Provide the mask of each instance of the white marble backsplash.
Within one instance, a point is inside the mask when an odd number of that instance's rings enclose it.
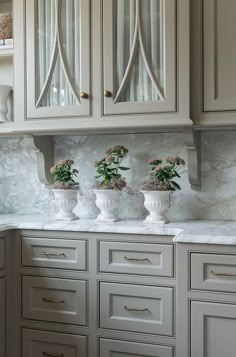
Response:
[[[165,134],[108,135],[88,136],[66,136],[55,138],[55,160],[66,158],[73,158],[76,165],[80,170],[80,182],[82,194],[76,212],[81,218],[96,217],[97,211],[94,202],[94,195],[91,191],[95,181],[94,177],[95,171],[93,164],[94,160],[102,158],[106,148],[119,144],[125,145],[130,152],[124,164],[132,169],[126,173],[129,189],[123,193],[120,211],[121,218],[142,218],[147,213],[143,207],[143,198],[138,189],[149,168],[147,163],[150,158],[164,158],[170,155],[179,155],[187,161],[187,154],[183,144],[181,134],[170,133]],[[187,174],[187,165],[181,169],[182,178],[178,181],[183,189],[173,195],[173,204],[168,213],[169,220],[201,219],[236,220],[236,132],[206,132],[202,134],[202,191],[192,191],[189,184]],[[37,176],[35,159],[30,142],[25,138],[0,138],[0,213],[9,213],[32,214],[36,213],[51,214],[53,210],[48,191],[39,181]]]

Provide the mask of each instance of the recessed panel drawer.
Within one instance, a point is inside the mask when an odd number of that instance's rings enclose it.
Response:
[[[22,316],[26,319],[32,319],[44,321],[58,322],[71,324],[86,325],[86,304],[87,298],[86,285],[87,285],[86,281],[78,280],[72,280],[52,278],[36,277],[24,276],[22,279]]]
[[[104,339],[100,339],[100,357],[117,357],[119,356],[126,357],[173,357],[174,355],[174,347],[155,345],[135,342],[131,342],[116,340]]]
[[[236,292],[236,255],[231,255],[192,253],[191,256],[191,289],[200,290],[204,290],[224,292]]]
[[[87,242],[83,240],[56,239],[38,238],[24,237],[23,235],[22,240],[22,266],[27,266],[53,268],[68,269],[85,271],[87,268]]]
[[[3,269],[5,266],[5,257],[6,253],[5,246],[5,238],[0,238],[0,269]]]
[[[105,272],[130,274],[147,275],[154,276],[173,277],[174,269],[173,270],[174,263],[173,261],[174,249],[173,245],[138,243],[112,242],[104,241],[100,241],[100,272]]]
[[[147,286],[123,284],[109,283],[102,282],[100,285],[100,327],[104,328],[137,332],[173,336],[173,322],[174,318],[173,313],[173,288],[169,288],[152,286]]]
[[[70,335],[61,333],[57,333],[42,331],[38,331],[27,329],[23,329],[22,334],[22,357],[87,357],[86,348],[86,337],[78,335]]]

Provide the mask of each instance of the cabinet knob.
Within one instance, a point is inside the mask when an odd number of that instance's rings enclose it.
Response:
[[[108,98],[110,98],[112,96],[112,92],[111,92],[107,90],[104,91],[104,96]]]
[[[88,99],[89,98],[89,94],[85,92],[81,92],[80,95],[81,98],[84,99]]]

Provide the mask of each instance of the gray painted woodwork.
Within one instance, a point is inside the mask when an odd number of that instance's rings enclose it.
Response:
[[[117,273],[130,274],[147,275],[160,276],[173,277],[174,272],[173,261],[173,256],[174,252],[173,245],[150,244],[115,242],[100,241],[100,271],[104,272]]]
[[[63,269],[68,269],[86,271],[87,269],[87,241],[83,240],[78,241],[74,240],[66,239],[56,239],[34,238],[23,236],[22,239],[22,266],[35,267]]]
[[[6,327],[5,323],[6,317],[5,311],[6,313],[5,297],[6,293],[5,287],[6,283],[5,282],[5,278],[0,278],[0,357],[6,357],[5,352],[6,354],[5,347],[6,342],[5,337],[5,333]]]
[[[225,3],[220,0],[204,0],[203,5],[203,18],[204,38],[203,42],[204,64],[204,111],[236,111],[236,92],[235,88],[236,74],[236,48],[234,45],[236,30],[235,18],[234,14],[236,10],[236,4],[234,0],[227,0]]]
[[[63,105],[57,106],[43,105],[43,98],[40,103],[41,93],[37,93],[39,80],[38,76],[39,72],[37,53],[38,53],[37,34],[37,3],[35,0],[26,0],[25,10],[26,9],[26,60],[27,108],[27,119],[34,119],[38,118],[45,119],[54,118],[77,117],[81,116],[85,117],[90,115],[90,100],[91,96],[90,89],[90,27],[90,1],[86,0],[80,0],[79,4],[80,8],[80,17],[78,20],[78,28],[74,28],[79,32],[75,35],[80,38],[80,49],[79,53],[80,57],[79,61],[80,65],[80,81],[79,86],[81,92],[85,92],[90,96],[86,99],[80,98],[74,106]],[[72,75],[68,63],[68,54],[61,50],[62,42],[66,40],[61,38],[64,30],[60,28],[60,22],[59,27],[55,29],[58,39],[58,46],[55,46],[50,58],[50,64],[44,85],[45,93],[51,85],[51,79],[54,73],[53,69],[58,57],[63,58],[64,74],[69,88],[73,87],[74,83],[74,79],[69,77]],[[56,11],[60,11],[60,4],[58,2]],[[75,92],[78,91],[76,87]]]
[[[63,356],[70,357],[87,357],[86,337],[66,334],[54,333],[50,332],[26,329],[23,329],[22,338],[22,357],[59,357]]]
[[[231,357],[235,357],[236,343],[235,335],[236,327],[236,305],[222,304],[207,302],[199,302],[193,301],[191,304],[191,357],[220,357],[224,356]]]
[[[223,2],[220,0],[192,0],[191,3],[192,44],[191,52],[192,56],[191,71],[192,75],[191,86],[191,117],[196,125],[200,125],[201,128],[214,127],[224,127],[229,128],[236,125],[236,93],[235,89],[236,71],[235,63],[236,61],[236,48],[234,44],[234,40],[236,32],[236,27],[234,14],[236,10],[236,4],[234,0],[228,0]]]
[[[116,357],[120,356],[125,357],[133,357],[134,355],[137,357],[174,357],[174,347],[147,344],[143,344],[135,342],[127,342],[116,340],[100,339],[100,357]]]
[[[31,319],[74,324],[81,325],[86,325],[87,317],[86,301],[87,301],[86,281],[61,279],[53,278],[23,276],[22,281],[22,299],[23,303],[22,310],[22,318]]]
[[[5,238],[3,237],[4,238],[0,238],[0,270],[4,268],[5,266],[5,258],[6,254],[5,243]]]
[[[223,292],[236,292],[236,255],[227,255],[194,253],[191,253],[191,289],[202,290],[216,291]]]
[[[235,353],[236,304],[234,274],[235,274],[236,252],[236,246],[222,246],[202,244],[183,244],[177,244],[177,271],[176,302],[177,306],[176,317],[177,321],[176,332],[177,345],[176,346],[176,357],[223,357],[221,356],[233,357]]]
[[[133,331],[145,333],[173,336],[173,322],[174,318],[173,305],[173,288],[166,288],[159,287],[109,283],[102,282],[100,285],[100,327],[121,330]]]
[[[104,87],[104,80],[112,81],[112,74],[110,70],[112,63],[103,63],[103,44],[107,43],[106,37],[110,35],[109,29],[104,33],[102,29],[103,9],[106,17],[105,21],[108,26],[111,19],[109,11],[111,0],[105,8],[103,1],[91,0],[91,9],[89,10],[90,1],[82,0],[81,27],[82,55],[81,72],[84,77],[81,86],[82,91],[88,92],[90,98],[81,100],[81,106],[35,108],[35,90],[37,86],[37,79],[35,75],[35,49],[36,29],[34,8],[36,0],[16,0],[14,4],[14,11],[17,15],[15,21],[15,61],[14,65],[15,73],[15,119],[14,125],[4,127],[4,132],[12,132],[34,134],[48,134],[72,133],[76,130],[81,133],[141,132],[153,130],[183,130],[192,128],[192,120],[190,120],[189,93],[189,0],[178,0],[175,5],[173,1],[166,1],[166,17],[165,28],[164,38],[169,44],[166,49],[166,61],[164,69],[167,83],[167,96],[165,100],[155,104],[151,102],[134,104],[130,103],[122,109],[117,111],[117,106],[113,105],[109,115],[104,116],[104,89],[110,89]],[[113,52],[108,43],[106,52],[109,58],[113,59]],[[90,62],[90,37],[92,42],[91,48],[93,55]],[[106,71],[106,77],[103,79],[103,67]],[[121,113],[114,115],[115,111]],[[105,102],[110,103],[107,98]]]
[[[163,98],[155,101],[134,101],[116,100],[116,93],[113,92],[117,86],[117,83],[114,83],[116,70],[116,56],[124,57],[124,53],[119,53],[119,48],[116,50],[116,41],[115,34],[119,29],[117,26],[115,6],[114,1],[107,0],[103,0],[103,62],[104,84],[104,90],[108,90],[113,94],[109,97],[104,96],[104,115],[141,113],[177,112],[176,101],[177,103],[176,92],[176,71],[177,57],[175,44],[177,43],[176,25],[177,21],[176,2],[172,0],[167,0],[163,3],[164,9],[159,15],[165,17],[161,19],[163,26],[160,32],[160,39],[156,38],[159,46],[164,42],[164,62],[160,72],[163,71],[164,83],[164,93]],[[123,79],[124,89],[131,80],[131,75],[134,63],[141,50],[146,51],[147,44],[141,34],[143,33],[142,22],[152,21],[147,18],[143,19],[144,13],[142,13],[138,22],[137,38],[134,34],[134,42],[132,45],[133,49],[136,43],[137,50],[131,51],[130,56],[130,60],[127,66],[127,79],[125,75]],[[152,67],[151,60],[145,52],[146,60],[146,64],[145,68]],[[160,77],[156,79],[160,82]],[[137,7],[140,5],[137,1]]]

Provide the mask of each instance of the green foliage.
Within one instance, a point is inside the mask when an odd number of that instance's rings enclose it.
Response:
[[[78,185],[78,182],[75,181],[75,179],[78,175],[78,170],[73,168],[72,166],[75,162],[72,160],[66,159],[68,160],[62,160],[60,161],[54,166],[50,170],[54,178],[55,186],[59,188],[69,188],[72,186]]]
[[[184,160],[177,156],[175,157],[169,157],[165,160],[167,164],[164,166],[159,166],[162,164],[162,160],[158,159],[150,160],[149,164],[151,167],[151,171],[146,179],[143,184],[142,188],[148,190],[159,190],[163,191],[168,190],[173,191],[182,189],[174,180],[176,178],[181,178],[176,169],[181,165],[185,165]]]
[[[95,161],[96,173],[96,178],[98,181],[96,187],[104,189],[120,189],[125,188],[126,184],[125,180],[120,173],[120,171],[126,171],[130,169],[121,165],[122,160],[127,156],[128,150],[123,146],[119,145],[105,151],[106,156],[102,159],[98,161]]]

